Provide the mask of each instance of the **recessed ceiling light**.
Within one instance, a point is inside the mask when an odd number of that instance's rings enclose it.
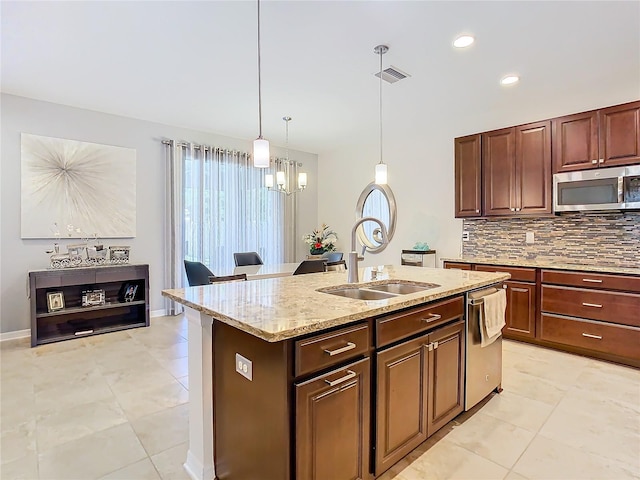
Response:
[[[464,48],[470,46],[473,42],[474,44],[474,37],[473,37],[469,35],[461,35],[455,39],[453,43],[454,47],[459,48]]]
[[[501,85],[511,85],[516,83],[519,82],[519,76],[515,75],[507,75],[500,80]]]

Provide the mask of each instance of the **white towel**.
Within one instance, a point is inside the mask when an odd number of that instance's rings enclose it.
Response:
[[[500,335],[501,331],[505,324],[506,298],[506,293],[504,289],[501,289],[496,292],[483,297],[483,302],[480,311],[479,319],[480,323],[481,343],[482,348],[494,342]]]

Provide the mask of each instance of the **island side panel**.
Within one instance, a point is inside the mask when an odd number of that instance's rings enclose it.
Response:
[[[213,375],[214,401],[215,470],[218,480],[252,479],[271,480],[286,480],[291,478],[291,449],[290,445],[291,391],[292,354],[290,341],[270,343],[225,324],[214,320],[214,371]],[[251,381],[236,371],[236,353],[251,362]]]

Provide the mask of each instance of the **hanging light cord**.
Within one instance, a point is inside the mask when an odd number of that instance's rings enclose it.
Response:
[[[259,102],[259,138],[262,138],[262,120],[261,97],[261,53],[260,30],[260,0],[257,0],[257,11],[258,25],[257,32],[258,54],[258,70]]]
[[[290,120],[291,120],[291,117],[286,116],[282,118],[285,120],[286,124],[286,158],[288,164],[289,162],[289,129],[288,125]]]
[[[382,67],[383,63],[382,58],[384,51],[381,47],[379,52],[380,58],[379,83],[379,111],[380,133],[380,164],[384,163],[383,162],[383,139],[382,116]]]

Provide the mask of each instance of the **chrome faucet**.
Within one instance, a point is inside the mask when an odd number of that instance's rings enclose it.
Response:
[[[348,279],[348,283],[359,283],[358,261],[364,259],[364,253],[367,247],[363,247],[362,256],[359,256],[356,250],[356,233],[358,226],[367,221],[372,221],[377,223],[381,227],[376,230],[376,241],[378,238],[378,230],[380,231],[382,243],[388,243],[388,239],[387,230],[382,221],[374,217],[365,217],[358,220],[352,228],[351,237],[351,250],[348,255],[347,263]]]

